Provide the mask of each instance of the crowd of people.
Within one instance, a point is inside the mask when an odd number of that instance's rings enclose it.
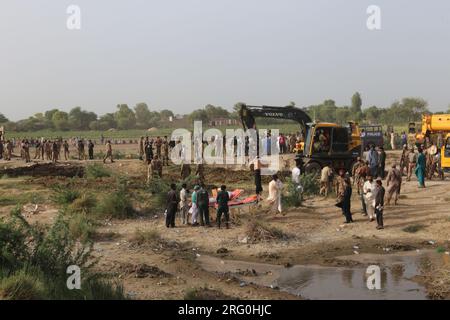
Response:
[[[70,160],[70,146],[76,150],[76,158],[79,160],[94,160],[94,152],[95,144],[93,140],[87,140],[80,138],[74,138],[67,140],[63,140],[62,138],[52,139],[41,138],[37,140],[33,139],[23,139],[19,141],[13,140],[0,141],[0,159],[11,161],[16,150],[18,149],[19,157],[27,163],[31,162],[32,160],[42,160],[51,161],[55,163],[64,158],[65,161]],[[106,140],[106,154],[103,159],[104,163],[108,158],[113,163],[112,145],[110,140]],[[34,157],[31,156],[31,148],[34,148]]]
[[[417,176],[418,188],[424,188],[426,179],[431,180],[437,177],[443,180],[444,176],[440,163],[441,158],[439,149],[431,141],[427,146],[422,144],[418,146],[416,152],[414,147],[408,149],[407,145],[403,145],[403,151],[400,158],[399,165],[395,163],[387,170],[385,169],[386,161],[386,154],[382,146],[377,147],[371,146],[364,151],[363,156],[358,158],[352,169],[350,179],[350,173],[346,173],[345,170],[340,170],[336,182],[335,188],[337,196],[337,206],[341,208],[346,220],[345,223],[353,223],[350,202],[352,191],[352,186],[356,186],[357,193],[361,201],[361,210],[363,215],[368,217],[369,221],[377,221],[377,229],[384,229],[383,215],[385,203],[390,206],[392,200],[397,206],[403,182],[403,177],[406,176],[406,181],[410,181],[413,173]],[[333,175],[333,171],[329,166],[325,166],[322,170],[320,181],[321,184],[320,193],[325,196],[329,193],[332,187]],[[385,184],[386,188],[383,185],[383,179]]]
[[[419,188],[424,188],[426,179],[430,180],[436,177],[443,179],[444,175],[440,162],[440,149],[428,140],[427,145],[421,144],[416,148],[405,145],[398,163],[386,170],[386,153],[383,146],[373,146],[367,147],[350,172],[339,170],[336,175],[330,163],[322,168],[320,176],[320,194],[326,197],[334,187],[337,197],[337,206],[341,208],[346,223],[352,223],[351,202],[353,187],[355,187],[361,202],[361,212],[371,222],[377,220],[377,229],[384,229],[383,216],[384,204],[390,205],[392,200],[397,206],[404,175],[409,182],[414,172],[417,177]],[[76,150],[75,158],[79,160],[94,160],[95,141],[76,138],[66,140],[41,138],[32,140],[24,139],[17,141],[0,141],[0,159],[10,161],[16,148],[19,148],[20,156],[26,163],[31,161],[30,149],[34,147],[35,153],[33,159],[57,162],[61,159],[69,160],[71,147]],[[166,223],[167,227],[175,227],[175,212],[179,211],[182,224],[196,226],[211,226],[209,214],[210,196],[205,185],[204,163],[197,163],[194,173],[198,181],[191,194],[185,183],[179,192],[172,184],[167,200]],[[139,141],[139,157],[148,167],[148,182],[157,177],[162,179],[164,166],[169,166],[169,154],[178,142],[159,136],[155,138],[141,137]],[[295,134],[280,134],[277,140],[273,141],[269,131],[262,141],[266,154],[270,154],[274,142],[280,153],[295,152],[302,140],[301,135]],[[283,184],[277,174],[273,175],[268,187],[268,201],[271,213],[283,213],[282,200]],[[218,192],[215,200],[218,205],[216,222],[220,228],[223,215],[227,229],[229,225],[229,193],[223,185]],[[255,176],[255,190],[257,202],[262,201],[262,185],[261,170],[263,166],[258,156],[248,163]],[[303,166],[301,161],[298,157],[296,165],[292,170],[292,182],[301,190],[300,178]],[[192,173],[191,164],[183,162],[180,167],[180,180],[185,181]],[[102,162],[109,160],[114,163],[111,141],[101,138],[107,149]],[[327,133],[319,132],[317,138],[317,149],[327,145]],[[239,152],[237,146],[234,151],[236,157]],[[407,136],[402,133],[402,142]]]

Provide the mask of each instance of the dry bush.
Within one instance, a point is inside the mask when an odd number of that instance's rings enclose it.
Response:
[[[450,299],[450,268],[436,268],[429,271],[426,275],[428,286],[429,297],[433,299]]]
[[[158,231],[154,230],[143,231],[138,229],[137,229],[130,239],[129,241],[131,245],[136,246],[150,245],[161,242],[161,237]]]
[[[277,228],[261,222],[256,220],[253,220],[248,223],[247,227],[246,232],[249,242],[253,243],[262,242],[281,240],[287,240],[291,237],[285,233],[281,230]]]

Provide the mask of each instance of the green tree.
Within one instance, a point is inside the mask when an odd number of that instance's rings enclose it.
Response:
[[[352,113],[353,119],[357,121],[361,120],[362,116],[362,100],[361,96],[359,92],[356,92],[352,97],[351,102],[351,106],[350,110]]]
[[[136,122],[136,126],[141,129],[145,129],[149,128],[152,116],[152,114],[149,109],[146,103],[139,103],[134,107]]]
[[[52,114],[52,122],[55,129],[64,131],[69,130],[69,117],[68,113],[62,111],[58,111]]]
[[[401,104],[404,109],[408,112],[410,112],[410,114],[408,118],[408,121],[420,121],[422,114],[429,113],[427,100],[426,102],[423,98],[415,98],[409,97],[407,98],[403,98]]]
[[[112,113],[107,113],[99,118],[98,120],[94,121],[91,122],[89,126],[91,130],[96,130],[105,131],[113,128],[117,128],[117,124],[114,118],[114,114]]]
[[[208,118],[210,120],[214,118],[230,117],[229,116],[229,112],[225,109],[219,106],[217,107],[213,105],[209,104],[204,108]]]
[[[44,116],[47,120],[52,121],[53,119],[53,115],[59,111],[58,109],[51,109],[53,110],[46,111],[44,114]]]
[[[241,109],[245,104],[244,102],[240,102],[236,103],[233,107],[233,110],[231,116],[231,117],[235,118],[239,118],[239,113]]]
[[[381,115],[383,114],[383,110],[375,106],[371,106],[363,111],[363,115],[366,121],[370,123],[370,124],[374,124],[379,123]]]
[[[127,104],[119,104],[117,107],[118,110],[115,112],[114,117],[117,123],[117,128],[125,130],[134,128],[136,124],[136,118],[134,113],[132,109],[129,108]]]
[[[69,124],[71,129],[78,130],[88,130],[89,128],[90,123],[97,120],[97,116],[95,113],[82,110],[81,107],[76,107],[69,111]]]
[[[0,114],[0,123],[5,123],[10,121],[1,113]]]
[[[209,119],[208,120],[208,115],[206,111],[203,109],[198,109],[194,111],[193,111],[189,116],[190,121],[202,121],[203,123],[207,123]]]
[[[174,113],[171,111],[166,109],[159,111],[160,116],[162,119],[163,120],[167,121],[170,117],[174,117]]]
[[[351,120],[353,115],[349,107],[341,107],[336,109],[336,123],[344,125],[345,124],[350,120]]]

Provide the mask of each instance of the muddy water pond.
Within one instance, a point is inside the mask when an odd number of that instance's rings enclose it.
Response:
[[[432,252],[412,252],[380,255],[372,254],[362,254],[336,258],[344,264],[352,267],[327,267],[315,265],[296,265],[288,268],[278,265],[231,260],[202,255],[196,259],[206,271],[230,275],[239,279],[242,287],[249,283],[275,288],[308,299],[355,299],[359,300],[382,299],[393,299],[420,300],[427,299],[425,288],[413,279],[420,274],[421,265],[438,255]],[[367,280],[370,275],[366,273],[367,267],[372,265],[380,266],[379,280],[380,288],[371,290],[367,287]]]

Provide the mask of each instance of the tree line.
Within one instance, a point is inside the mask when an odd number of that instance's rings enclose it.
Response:
[[[4,126],[6,130],[20,132],[43,130],[50,130],[65,131],[74,130],[81,131],[88,130],[105,131],[111,129],[127,130],[132,129],[147,129],[153,127],[160,128],[172,125],[168,119],[176,117],[172,110],[151,111],[146,103],[139,103],[131,109],[126,103],[117,105],[115,112],[98,116],[96,113],[84,110],[80,107],[76,107],[67,112],[57,109],[52,109],[15,122],[9,120],[0,112],[0,125]],[[315,121],[333,122],[344,124],[351,119],[360,123],[392,125],[404,125],[410,122],[420,121],[423,113],[430,113],[427,101],[421,98],[409,97],[396,101],[386,108],[374,106],[363,108],[363,102],[360,94],[357,92],[352,96],[350,106],[337,106],[334,100],[329,99],[320,104],[308,106],[304,109]],[[243,103],[241,102],[234,105],[233,109],[229,111],[225,108],[209,104],[202,108],[197,109],[188,114],[181,116],[191,122],[197,120],[206,123],[217,118],[238,118],[238,111]],[[295,106],[295,102],[291,102],[289,106]],[[450,113],[450,105],[445,112]],[[270,123],[270,120],[265,119],[264,123]],[[436,113],[445,113],[441,111]]]

